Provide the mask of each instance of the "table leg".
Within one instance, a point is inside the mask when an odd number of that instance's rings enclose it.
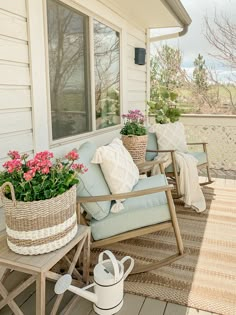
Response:
[[[90,259],[90,230],[88,234],[89,235],[87,235],[83,250],[83,280],[87,285],[89,281],[89,277]]]
[[[3,300],[4,300],[8,297],[9,293],[3,285],[2,282],[3,279],[5,274],[8,270],[8,269],[4,267],[0,267],[0,294],[3,298]],[[3,301],[3,303],[2,307],[0,309],[5,305],[8,304],[8,305],[15,315],[23,315],[23,313],[18,306],[14,301],[13,298],[9,300],[8,303]]]
[[[77,246],[77,248],[75,252],[74,256],[68,271],[68,274],[72,275],[72,273],[74,269],[79,257],[85,242],[85,237],[82,239],[81,239]],[[62,294],[58,295],[54,304],[51,312],[50,315],[56,315],[60,304],[63,298],[64,294],[63,292]]]
[[[46,280],[45,275],[44,273],[40,273],[37,277],[36,282],[36,315],[45,315],[45,304],[46,286]]]
[[[9,300],[11,301],[7,301],[9,302],[5,304],[9,304],[8,305],[15,315],[23,315],[23,313],[18,306],[13,300]],[[1,282],[0,285],[0,294],[1,294],[3,298],[6,298],[7,297],[9,293],[2,284]]]

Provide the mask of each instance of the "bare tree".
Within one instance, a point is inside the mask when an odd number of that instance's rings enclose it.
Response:
[[[232,78],[236,78],[233,71],[236,71],[236,24],[223,14],[219,16],[216,12],[212,23],[210,23],[209,17],[205,16],[205,26],[206,30],[205,34],[206,38],[211,45],[214,49],[214,52],[209,54],[222,62],[224,66],[230,67],[231,71],[230,81],[232,81]],[[228,96],[227,101],[232,109],[232,113],[236,113],[236,101],[233,95],[236,91],[235,85],[230,87],[225,84],[220,83],[212,74],[211,79],[212,81],[222,87]]]
[[[209,17],[205,16],[205,23],[206,31],[205,36],[209,43],[215,48],[215,52],[210,54],[211,55],[219,60],[224,62],[224,64],[229,65],[232,69],[236,69],[236,26],[227,16],[223,15],[219,16],[215,12],[215,16],[212,24],[211,22],[210,24]]]

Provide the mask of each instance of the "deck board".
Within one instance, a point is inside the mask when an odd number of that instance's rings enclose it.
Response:
[[[122,308],[117,314],[118,315],[128,315],[126,314],[132,315],[138,315],[144,303],[145,299],[144,297],[130,294],[125,294],[124,300],[124,304]]]
[[[212,313],[204,311],[191,308],[189,308],[185,306],[175,304],[171,303],[168,303],[165,311],[163,315],[212,315]],[[148,315],[147,313],[146,315]]]
[[[163,315],[167,305],[167,302],[156,300],[157,299],[146,298],[144,302],[140,312],[139,315]]]
[[[73,308],[70,314],[71,315],[89,315],[92,311],[93,307],[91,302],[87,300],[83,299],[85,298],[80,298],[79,302],[78,300],[78,305]]]

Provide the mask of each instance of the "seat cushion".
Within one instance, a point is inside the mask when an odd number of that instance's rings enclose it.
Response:
[[[187,152],[190,154],[195,157],[198,161],[198,164],[196,165],[203,165],[201,164],[207,163],[207,156],[205,152]]]
[[[85,197],[90,196],[106,195],[110,195],[110,191],[108,187],[99,164],[92,164],[91,161],[94,155],[97,148],[95,144],[90,142],[86,142],[80,146],[79,151],[78,149],[80,163],[82,163],[88,168],[88,172],[79,175],[80,182],[79,182],[77,190],[77,196]],[[102,219],[107,216],[110,210],[111,204],[110,200],[102,202],[86,203],[82,205],[86,212],[91,215],[94,219],[98,220]]]
[[[137,197],[127,199],[124,203],[124,209],[118,213],[111,213],[102,220],[97,221],[93,219],[90,224],[93,237],[96,240],[102,239],[123,233],[129,231],[143,227],[170,220],[170,215],[166,197],[165,192],[161,192],[148,195]],[[167,185],[167,181],[165,175],[159,174],[161,175],[157,175],[139,180],[137,184],[132,191],[134,191]]]
[[[153,132],[148,132],[148,139],[147,146],[147,150],[158,150],[158,148],[156,134],[155,132],[151,133]],[[146,152],[146,158],[145,156],[146,161],[150,161],[154,159],[157,155],[157,153],[153,152]]]
[[[201,165],[207,162],[207,157],[205,152],[188,152],[188,154],[190,154],[195,157],[198,161],[198,164],[196,165]],[[166,173],[171,172],[173,172],[173,166],[172,164],[168,166],[165,170]],[[178,171],[178,166],[177,169]]]

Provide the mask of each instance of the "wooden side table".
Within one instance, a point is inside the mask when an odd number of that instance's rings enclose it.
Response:
[[[50,253],[36,256],[27,256],[19,255],[13,252],[8,248],[6,240],[6,233],[0,234],[0,294],[3,298],[0,302],[0,311],[7,303],[15,315],[23,315],[23,313],[14,301],[14,298],[35,281],[36,281],[36,315],[45,315],[45,303],[46,279],[56,280],[60,278],[60,275],[54,272],[50,271],[53,266],[62,259],[65,259],[69,267],[67,272],[74,275],[79,281],[75,280],[75,284],[88,283],[90,259],[90,228],[82,225],[78,225],[78,232],[72,241],[62,248]],[[12,291],[8,292],[4,285],[10,270],[14,270],[26,273],[31,275],[27,280],[22,283]],[[75,267],[82,250],[83,250],[83,275],[82,277]],[[55,303],[51,312],[51,315],[56,314],[64,294],[57,296]],[[76,248],[73,258],[69,259],[67,255],[75,246]]]
[[[136,164],[139,170],[139,173],[142,174],[147,174],[147,173],[152,171],[153,167],[156,167],[154,166],[159,165],[160,170],[161,174],[165,174],[165,171],[163,163],[166,162],[163,160],[150,160],[152,161],[137,162]]]

